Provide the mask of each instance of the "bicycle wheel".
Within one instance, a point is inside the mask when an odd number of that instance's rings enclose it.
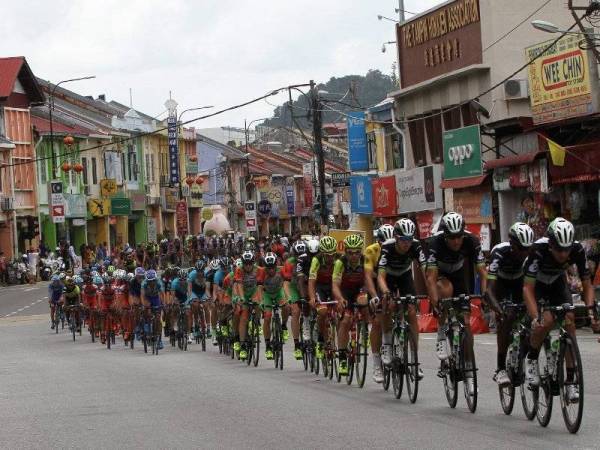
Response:
[[[442,375],[445,393],[448,403],[451,408],[455,408],[457,404],[458,394],[458,382],[456,374],[456,370],[453,364],[447,360],[442,360],[440,366],[440,374]]]
[[[206,350],[206,331],[204,328],[202,331],[201,329],[200,338],[201,348],[204,353]]]
[[[538,359],[540,382],[538,397],[538,407],[536,416],[538,421],[541,426],[545,427],[549,424],[551,417],[553,404],[552,381],[552,376],[550,372],[550,368],[548,362],[548,356],[550,353],[550,343],[549,339],[546,339],[540,350]]]
[[[275,368],[279,368],[280,338],[281,340],[280,329],[280,325],[277,316],[273,316],[271,323],[271,346],[273,353],[273,359]]]
[[[144,351],[144,353],[148,353],[148,336],[146,332],[146,325],[148,325],[144,322],[142,322],[142,331],[141,329],[142,336],[142,340]]]
[[[253,361],[254,367],[257,367],[259,361],[260,353],[260,329],[261,325],[259,316],[255,316],[255,321],[253,329],[253,336],[252,343],[254,348],[253,353]]]
[[[408,396],[411,403],[415,403],[418,395],[419,382],[418,371],[419,367],[417,346],[413,335],[408,328],[406,332],[409,339],[405,339],[404,346],[404,371],[406,378],[406,387]]]
[[[584,392],[583,369],[580,354],[577,343],[570,335],[566,337],[561,344],[557,365],[561,407],[565,424],[570,433],[577,433],[581,425],[584,402]],[[568,390],[573,390],[578,389],[578,400],[573,400],[569,399]],[[567,372],[567,365],[569,362],[574,366],[569,370],[573,373],[570,378]]]
[[[351,385],[354,377],[355,355],[356,348],[355,346],[351,344],[350,348],[347,353],[347,363],[348,373],[346,376],[346,381],[347,385]]]
[[[76,332],[77,326],[74,313],[72,310],[71,314],[69,326],[71,330],[72,334],[72,338],[75,343],[76,337]]]
[[[391,378],[395,399],[401,398],[403,390],[404,378],[403,370],[404,368],[404,348],[402,332],[401,328],[395,328],[392,334],[392,353]]]
[[[466,360],[466,353],[465,348],[466,336],[463,332],[462,337],[462,352],[461,350],[462,360],[463,386],[465,399],[469,410],[471,413],[475,413],[477,407],[478,393],[477,371],[476,362],[474,351],[472,351],[472,360],[469,366]]]
[[[520,355],[518,371],[518,378],[521,400],[525,416],[528,420],[532,420],[536,417],[538,406],[539,388],[531,386],[525,381],[525,365],[526,351],[524,348]]]
[[[369,336],[367,323],[363,320],[362,320],[357,323],[356,328],[357,342],[355,358],[356,374],[356,379],[360,388],[363,388],[366,380],[366,375],[368,359],[368,348]]]
[[[105,334],[107,349],[111,350],[112,338],[111,334],[112,332],[112,321],[110,315],[108,315],[105,322],[106,326],[105,329],[107,330]]]
[[[317,359],[315,348],[314,349],[314,344],[311,343],[311,357],[312,357],[314,361],[313,366],[313,371],[315,375],[319,375],[321,362],[318,357]]]

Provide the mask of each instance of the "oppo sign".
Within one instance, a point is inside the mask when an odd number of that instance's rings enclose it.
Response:
[[[482,163],[481,146],[480,129],[479,125],[474,125],[452,130],[445,131],[443,135],[444,159],[444,172],[443,176],[444,180],[451,179],[465,178],[482,175]]]
[[[463,145],[448,148],[448,153],[447,155],[450,161],[456,166],[462,165],[465,160],[469,160],[473,154],[473,144],[469,144]]]

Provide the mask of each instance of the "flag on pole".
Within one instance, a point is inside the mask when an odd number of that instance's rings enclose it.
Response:
[[[544,137],[546,139],[552,162],[553,165],[558,166],[564,166],[566,153],[566,149],[548,138]]]

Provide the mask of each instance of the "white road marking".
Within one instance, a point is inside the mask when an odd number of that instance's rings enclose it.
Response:
[[[36,288],[31,287],[29,288],[24,289],[24,292],[27,292],[38,289]]]

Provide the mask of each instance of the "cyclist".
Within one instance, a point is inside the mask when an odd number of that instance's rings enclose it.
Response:
[[[306,341],[310,340],[309,318],[311,306],[305,301],[309,298],[308,289],[308,281],[312,259],[318,252],[320,243],[318,239],[310,239],[306,241],[298,241],[301,242],[305,242],[305,253],[298,255],[295,271],[297,279],[297,285],[300,298],[300,302],[304,304],[302,309],[303,317],[303,327],[302,331],[304,340]]]
[[[236,261],[232,271],[225,279],[224,284],[229,285],[228,291],[232,301],[233,315],[232,319],[233,337],[233,350],[239,354],[241,347],[239,337],[239,326],[241,311],[241,304],[234,281],[236,271],[243,268],[243,263],[240,257]]]
[[[138,307],[142,305],[141,294],[141,287],[145,277],[145,271],[143,267],[137,267],[134,272],[134,277],[130,280],[129,285],[129,298],[131,307],[134,308],[135,314],[132,319],[134,324],[134,333],[139,340],[139,324],[140,320]]]
[[[377,278],[377,271],[383,245],[395,242],[394,237],[394,226],[387,224],[383,224],[377,231],[377,241],[366,248],[364,254],[365,285],[366,289],[374,303],[379,303],[377,288],[376,284]],[[380,314],[376,314],[372,321],[370,335],[371,347],[373,362],[373,380],[377,383],[383,383],[382,363],[380,351],[382,342],[382,330]]]
[[[220,300],[221,308],[219,318],[220,316],[220,331],[222,336],[226,337],[230,336],[231,332],[229,325],[229,318],[232,313],[233,305],[232,306],[233,288],[233,280],[234,272],[230,262],[231,258],[226,258],[226,261],[222,259],[224,273],[223,280],[220,286]]]
[[[491,309],[496,313],[497,333],[497,368],[493,379],[501,386],[510,384],[510,380],[506,371],[506,355],[510,340],[512,325],[517,317],[512,309],[506,317],[499,302],[506,300],[516,304],[522,303],[523,295],[524,264],[534,241],[534,233],[530,226],[524,223],[517,222],[509,229],[509,241],[498,244],[492,249],[488,269],[488,280],[486,294],[486,299]]]
[[[292,335],[294,342],[294,357],[298,360],[302,359],[302,351],[299,338],[300,330],[300,316],[302,312],[304,316],[304,320],[303,324],[306,329],[309,325],[309,315],[310,311],[306,304],[301,304],[300,301],[298,275],[296,271],[299,259],[301,256],[306,254],[306,246],[303,241],[296,241],[292,247],[292,253],[286,260],[282,270],[284,281],[283,288],[288,302],[291,308],[291,321]]]
[[[103,278],[101,287],[99,288],[100,308],[102,316],[101,325],[102,332],[101,333],[101,343],[105,344],[107,338],[110,338],[110,332],[111,332],[109,324],[105,317],[112,312],[115,294],[112,284],[113,280],[111,275],[106,274]]]
[[[213,346],[218,344],[217,340],[216,331],[217,319],[216,304],[218,288],[217,282],[215,280],[215,276],[220,268],[220,262],[218,258],[214,258],[209,263],[204,275],[207,285],[207,293],[208,299],[207,306],[210,317],[210,323],[207,329],[207,337],[212,337]],[[214,336],[211,332],[211,327],[215,331]]]
[[[339,374],[344,375],[348,375],[348,367],[346,355],[346,350],[348,345],[350,329],[354,307],[358,300],[358,297],[363,294],[363,289],[365,285],[365,274],[363,250],[364,242],[362,236],[355,234],[351,234],[344,239],[344,255],[335,261],[332,278],[332,292],[334,299],[338,301],[338,306],[343,312],[343,316],[340,322],[338,333]]]
[[[273,352],[270,340],[271,338],[271,326],[272,310],[274,305],[278,304],[283,307],[285,303],[284,301],[285,297],[283,288],[284,282],[284,278],[279,267],[277,266],[278,256],[272,252],[266,252],[264,259],[264,275],[261,307],[263,311],[263,333],[265,340],[265,356],[267,360],[273,360]],[[302,359],[302,352],[296,345],[294,355],[298,359]],[[300,353],[300,358],[297,357],[297,353]]]
[[[156,270],[151,269],[146,271],[144,280],[141,287],[141,294],[142,302],[146,308],[153,310],[160,310],[162,307],[162,302],[164,290],[164,287],[157,275]],[[158,319],[158,330],[155,330],[157,335],[161,336],[162,332],[162,321]],[[159,341],[158,345],[159,349],[163,349],[162,339],[159,337]]]
[[[247,352],[248,348],[247,337],[249,314],[249,303],[258,303],[262,296],[263,284],[265,276],[265,272],[263,267],[258,267],[255,263],[255,254],[251,251],[244,251],[241,258],[243,264],[242,268],[237,268],[234,277],[234,288],[239,298],[239,302],[241,309],[239,324],[239,338],[241,343],[241,347],[239,353],[240,359],[245,360],[248,356]]]
[[[115,283],[114,287],[116,304],[120,314],[120,321],[123,332],[123,338],[126,344],[128,342],[131,336],[133,329],[132,317],[129,300],[129,292],[127,278],[127,274],[124,269],[115,270]]]
[[[433,307],[437,309],[440,299],[470,294],[466,282],[468,268],[464,260],[474,265],[481,281],[481,291],[486,292],[487,273],[479,239],[466,231],[463,216],[455,212],[448,212],[441,219],[441,230],[427,240],[427,258],[426,281],[428,294]],[[449,357],[449,351],[445,333],[445,324],[448,314],[440,314],[438,318],[438,330],[436,352],[439,359],[444,360]],[[464,324],[467,338],[466,361],[472,362],[473,342],[470,326],[470,312],[464,312]],[[473,389],[473,383],[468,383],[469,388]],[[472,372],[468,369],[467,373],[470,377]]]
[[[78,306],[81,302],[80,288],[76,285],[74,280],[71,276],[66,276],[64,284],[64,291],[63,296],[66,308],[69,315],[72,313],[71,308]],[[77,309],[75,314],[76,316],[75,318],[77,326],[77,332],[79,332],[81,328],[81,324],[80,322],[81,318],[79,310]]]
[[[51,329],[54,329],[56,308],[59,303],[64,303],[62,298],[64,290],[64,285],[59,275],[56,274],[51,276],[51,281],[48,288],[48,295],[50,310],[51,325]]]
[[[191,305],[188,301],[188,283],[187,285],[188,275],[187,270],[181,268],[178,272],[176,277],[171,281],[171,290],[176,303],[180,309],[184,309],[185,311],[188,330],[190,329],[191,315]],[[191,335],[188,334],[188,343],[192,343]],[[176,319],[173,324],[179,324]],[[184,330],[176,330],[180,333]]]
[[[526,261],[526,271],[523,292],[523,297],[529,314],[532,320],[531,324],[532,332],[530,339],[530,346],[526,361],[526,377],[529,384],[533,386],[538,386],[540,382],[538,362],[539,350],[546,336],[554,325],[554,316],[549,312],[545,312],[543,317],[539,317],[538,303],[542,301],[547,305],[554,306],[559,306],[563,304],[572,304],[572,298],[566,280],[566,269],[574,264],[577,268],[582,282],[584,302],[590,307],[594,304],[594,292],[584,249],[580,242],[575,240],[575,231],[572,223],[559,216],[548,225],[547,236],[536,241],[530,254]],[[577,402],[579,398],[578,386],[568,382],[573,380],[574,372],[571,361],[567,359],[566,380],[567,395],[570,402]],[[576,331],[574,314],[570,312],[566,314],[565,329],[576,341]],[[592,326],[597,326],[597,322],[590,310]]]
[[[337,247],[337,240],[330,236],[325,236],[319,241],[318,248],[318,253],[314,252],[311,248],[316,240],[310,240],[307,246],[310,253],[315,253],[310,260],[310,268],[308,278],[308,295],[310,302],[311,308],[317,312],[318,341],[315,356],[319,359],[323,358],[324,339],[327,334],[327,307],[318,303],[330,301],[332,297],[332,280]]]
[[[383,332],[382,361],[387,365],[391,364],[392,324],[391,312],[396,306],[388,303],[391,298],[397,294],[401,296],[416,295],[413,278],[412,263],[417,262],[421,271],[425,263],[425,256],[420,242],[415,237],[416,226],[409,218],[402,218],[396,222],[393,228],[394,232],[394,239],[384,244],[379,264],[378,277],[378,285],[383,297],[383,313],[381,317]],[[411,304],[408,308],[408,318],[417,348],[419,340],[417,316],[415,306]],[[419,367],[418,377],[422,379],[423,373]]]
[[[98,304],[97,299],[97,295],[98,289],[94,283],[94,277],[91,275],[86,275],[84,278],[84,283],[82,291],[82,298],[84,306],[87,312],[87,319],[88,327],[97,331],[97,316],[96,318]]]
[[[204,275],[205,263],[204,259],[196,260],[195,269],[188,274],[188,297],[191,304],[191,314],[188,323],[189,329],[194,330],[194,334],[197,339],[200,335],[200,330],[206,331],[206,323],[207,311],[204,304],[206,301],[208,293]],[[197,322],[199,329],[194,327]]]

